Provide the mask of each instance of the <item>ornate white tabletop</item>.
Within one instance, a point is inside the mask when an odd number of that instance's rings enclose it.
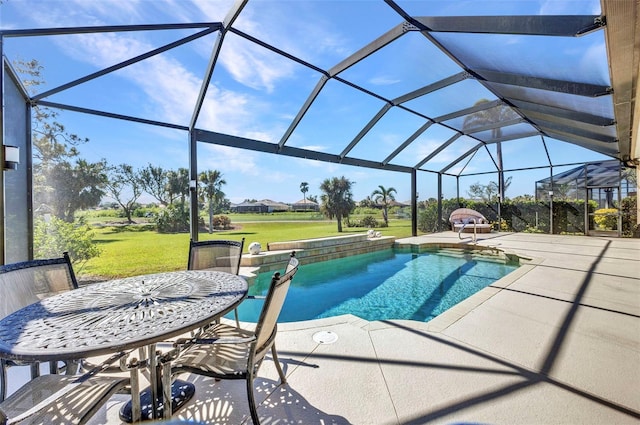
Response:
[[[211,322],[216,317],[225,314],[245,298],[248,290],[247,282],[241,277],[227,273],[212,271],[181,271],[131,277],[98,283],[60,294],[30,305],[0,320],[0,357],[27,360],[56,360],[84,358],[152,344],[173,337]]]

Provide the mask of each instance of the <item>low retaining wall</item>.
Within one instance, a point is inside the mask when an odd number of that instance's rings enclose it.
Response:
[[[350,235],[303,240],[268,243],[267,251],[254,255],[244,252],[241,259],[241,267],[251,269],[253,273],[257,273],[283,270],[286,265],[291,251],[295,251],[300,264],[305,264],[324,261],[377,251],[391,248],[394,244],[396,238],[392,236],[383,236],[375,238],[370,238],[365,234]]]

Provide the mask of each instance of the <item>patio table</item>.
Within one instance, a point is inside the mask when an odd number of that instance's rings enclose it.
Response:
[[[0,357],[8,359],[34,361],[72,360],[144,347],[147,353],[152,386],[144,395],[141,404],[146,405],[144,397],[150,397],[150,412],[143,412],[143,417],[159,418],[162,414],[162,391],[156,369],[155,351],[157,343],[198,328],[229,312],[247,296],[248,286],[244,278],[233,274],[215,271],[177,271],[124,278],[89,285],[48,298],[23,308],[0,320]],[[182,381],[174,385],[179,395],[173,403],[176,410],[193,395],[194,388],[192,384]],[[124,406],[120,413],[124,420],[131,421],[130,407]]]

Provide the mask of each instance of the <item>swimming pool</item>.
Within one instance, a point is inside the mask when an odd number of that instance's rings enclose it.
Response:
[[[447,255],[436,252],[419,253],[397,252],[392,249],[323,262],[301,265],[298,272],[293,280],[279,319],[280,322],[293,322],[348,314],[352,314],[367,320],[405,319],[428,321],[519,267],[504,262],[479,260],[469,252],[460,252],[456,255]],[[240,321],[256,322],[263,304],[261,300],[244,300],[238,309]],[[249,295],[265,295],[273,273],[261,273],[249,291]]]

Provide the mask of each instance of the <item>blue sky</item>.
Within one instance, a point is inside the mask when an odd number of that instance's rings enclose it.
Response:
[[[196,127],[277,144],[321,76],[318,72],[288,60],[234,34],[227,35]],[[249,1],[234,27],[326,71],[403,20],[383,1],[260,1]],[[188,126],[216,35],[211,35],[50,97],[45,100]],[[398,201],[410,200],[410,175],[278,156],[199,143],[199,169],[219,169],[227,183],[222,189],[234,203],[249,198],[294,202],[301,199],[300,182],[308,181],[311,195],[320,195],[319,185],[325,178],[343,175],[356,183],[353,188],[355,200],[366,198],[379,185],[396,188]],[[222,21],[233,1],[152,0],[5,0],[0,6],[0,27],[4,30],[53,27]],[[192,30],[178,30],[14,38],[7,38],[3,47],[8,59],[37,59],[44,68],[43,75],[48,90],[196,32]],[[65,111],[58,117],[68,130],[91,140],[79,150],[89,160],[107,159],[111,164],[127,163],[140,168],[150,163],[168,169],[188,167],[187,133]],[[416,33],[402,38],[340,74],[344,78],[391,99],[458,72],[459,68]],[[379,110],[384,103],[331,79],[286,144],[338,154]],[[577,72],[591,82],[608,84],[608,69],[603,57],[604,43],[602,32],[577,39],[555,39],[517,64],[518,72],[534,72],[550,78],[569,78]],[[419,16],[518,14],[600,14],[598,0],[439,1],[397,1],[409,13]],[[394,107],[350,153],[379,162],[425,122]],[[471,37],[480,46],[472,61],[502,63],[526,49],[522,36],[503,36],[499,39],[458,34],[445,36],[462,45]],[[446,91],[412,101],[416,108],[431,116],[471,106],[476,100],[493,96],[484,88],[469,83],[466,97],[447,96]],[[512,169],[548,165],[539,137],[504,143],[505,168]],[[448,128],[433,126],[395,159],[414,165],[455,134]],[[606,157],[548,138],[548,147],[555,164],[598,160]],[[508,195],[533,194],[535,181],[550,176],[547,169],[515,173]],[[428,163],[426,168],[437,171],[475,144],[463,137]],[[437,182],[435,173],[418,172],[418,191],[421,199],[436,196]],[[483,149],[466,166],[465,173],[492,171],[493,163]],[[471,183],[487,183],[493,176],[475,175],[461,178],[461,196]],[[576,52],[570,63],[549,66],[559,53]],[[444,197],[455,197],[455,178],[444,178]],[[597,111],[602,105],[585,101],[584,108]],[[566,171],[565,167],[555,167],[554,172]],[[489,50],[498,43],[500,50]]]

